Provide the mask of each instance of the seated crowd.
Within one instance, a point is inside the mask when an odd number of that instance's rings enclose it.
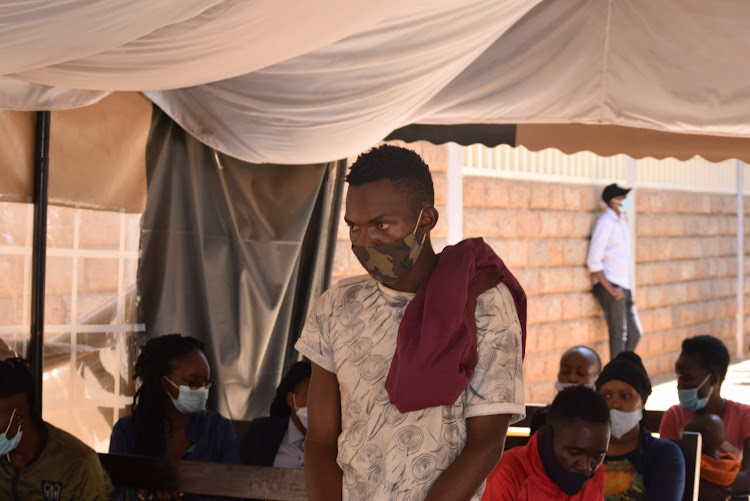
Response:
[[[482,500],[681,500],[685,486],[685,461],[681,449],[669,439],[679,439],[684,431],[701,432],[703,442],[699,499],[712,500],[750,491],[750,406],[720,397],[730,358],[727,349],[719,339],[706,335],[685,339],[676,366],[679,402],[663,414],[657,439],[643,425],[645,404],[653,388],[639,355],[623,351],[603,367],[596,351],[580,345],[563,352],[556,385],[557,395],[551,405],[538,410],[531,420],[531,435],[526,444],[505,451],[487,479]],[[150,339],[143,347],[134,368],[139,385],[134,398],[131,415],[118,420],[112,432],[109,452],[188,460],[292,468],[304,468],[304,440],[307,429],[307,406],[311,367],[310,362],[296,362],[282,378],[270,407],[270,416],[254,419],[239,442],[231,421],[204,407],[213,381],[202,343],[193,338],[172,334]],[[95,453],[76,438],[42,420],[35,408],[35,390],[28,364],[20,358],[0,361],[0,459],[0,499],[118,499],[200,500],[219,499],[176,492],[126,489],[112,486]]]

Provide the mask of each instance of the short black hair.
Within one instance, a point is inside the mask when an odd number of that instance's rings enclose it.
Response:
[[[547,419],[547,423],[562,422],[568,422],[578,419],[589,423],[600,424],[606,424],[610,422],[610,412],[607,404],[604,398],[596,391],[581,385],[566,388],[559,392],[551,404]]]
[[[270,417],[286,417],[291,415],[291,410],[288,405],[287,400],[287,393],[295,391],[300,384],[311,377],[311,363],[308,361],[300,361],[293,364],[284,376],[277,388],[275,397],[270,407]]]
[[[602,369],[602,364],[601,359],[597,351],[590,347],[585,345],[577,345],[570,348],[566,349],[561,357],[571,351],[576,350],[582,349],[590,352],[593,356],[597,365],[597,370],[600,374]]]
[[[684,339],[682,343],[682,354],[693,355],[699,360],[702,367],[707,371],[717,373],[720,377],[720,382],[724,381],[730,361],[730,356],[727,348],[721,340],[713,336],[706,334]]]
[[[432,207],[434,203],[434,187],[429,168],[422,158],[414,151],[406,148],[385,144],[359,155],[351,167],[345,180],[352,186],[358,186],[383,179],[389,179],[397,190],[401,192],[416,212],[426,207]]]
[[[20,394],[25,394],[28,406],[32,419],[39,423],[41,422],[41,417],[36,399],[36,394],[34,381],[30,369],[28,361],[22,358],[15,357],[0,361],[0,398],[6,398]]]

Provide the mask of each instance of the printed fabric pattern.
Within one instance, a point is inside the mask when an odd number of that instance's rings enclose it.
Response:
[[[337,375],[341,394],[342,416],[342,432],[338,440],[338,463],[343,472],[343,499],[347,501],[382,500],[405,501],[424,499],[438,477],[459,455],[466,443],[466,419],[475,416],[512,413],[516,421],[525,413],[521,348],[521,329],[513,299],[507,287],[501,283],[478,297],[476,309],[478,360],[474,375],[469,385],[453,404],[402,413],[390,403],[385,382],[395,350],[399,325],[407,305],[414,295],[389,289],[368,276],[346,279],[322,295],[309,318],[296,347],[298,351],[323,368]],[[484,486],[471,498],[480,501]]]

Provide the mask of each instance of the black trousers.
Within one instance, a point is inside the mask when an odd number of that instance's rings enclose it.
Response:
[[[603,309],[609,332],[610,352],[611,360],[622,351],[634,351],[642,335],[642,329],[630,290],[622,288],[625,296],[621,299],[616,299],[599,283],[595,283],[593,291]],[[615,284],[611,285],[619,287]]]

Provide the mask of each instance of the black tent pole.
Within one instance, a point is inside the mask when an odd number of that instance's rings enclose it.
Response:
[[[37,408],[41,416],[43,361],[45,287],[47,220],[49,173],[49,153],[50,111],[39,111],[36,116],[34,192],[33,196],[34,208],[34,225],[32,257],[31,312],[30,338],[28,355],[35,388]]]
[[[331,212],[329,223],[329,229],[328,240],[326,243],[326,254],[323,284],[323,291],[327,290],[330,285],[332,271],[336,248],[337,234],[343,196],[348,159],[341,159],[336,162]]]

